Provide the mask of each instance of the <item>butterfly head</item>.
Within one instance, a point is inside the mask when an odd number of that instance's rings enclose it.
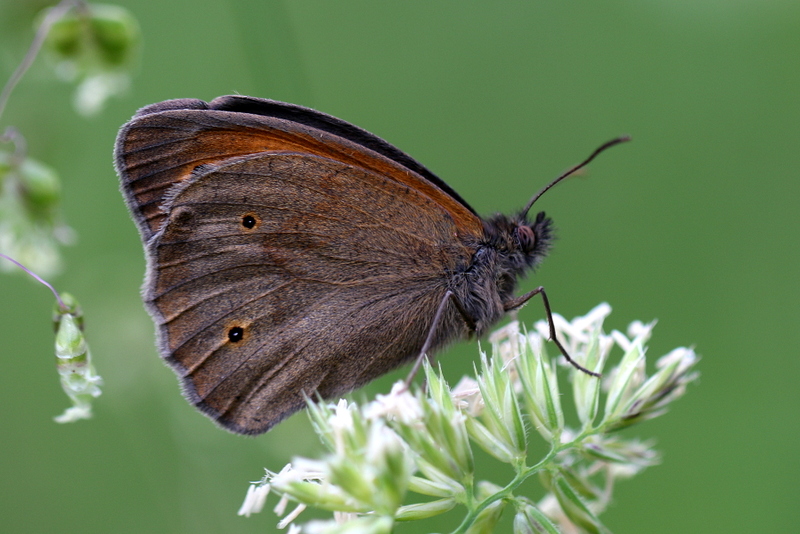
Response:
[[[488,239],[488,245],[497,251],[498,265],[497,271],[500,280],[506,280],[506,283],[499,284],[501,294],[515,286],[516,279],[539,264],[547,254],[554,238],[554,230],[552,220],[546,216],[544,212],[540,212],[530,221],[524,213],[510,217],[500,214],[495,215],[485,222],[485,233]]]

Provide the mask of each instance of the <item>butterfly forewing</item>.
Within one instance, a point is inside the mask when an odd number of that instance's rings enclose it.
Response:
[[[323,156],[366,169],[407,185],[429,197],[450,214],[461,232],[468,234],[481,233],[481,222],[472,209],[442,181],[415,161],[384,141],[352,125],[313,110],[272,101],[241,97],[221,97],[209,103],[190,99],[167,101],[143,108],[121,131],[116,146],[116,162],[126,199],[145,241],[158,230],[169,211],[169,198],[175,185],[186,182],[196,167],[205,164],[217,164],[236,157],[265,152],[291,152]],[[327,124],[328,131],[310,126]],[[286,111],[279,116],[269,116],[281,109]],[[248,113],[236,112],[240,108],[248,109]]]

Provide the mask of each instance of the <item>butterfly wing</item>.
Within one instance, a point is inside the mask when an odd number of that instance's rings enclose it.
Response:
[[[361,149],[347,153],[351,142],[322,130],[298,135],[276,119],[267,119],[269,128],[240,125],[253,117],[182,116],[173,109],[166,118],[160,112],[144,114],[123,129],[117,148],[117,160],[126,196],[146,242],[148,273],[143,295],[158,328],[160,352],[181,377],[187,398],[221,425],[238,433],[261,433],[304,405],[304,395],[334,396],[345,393],[417,355],[432,325],[432,317],[447,288],[449,273],[464,268],[474,251],[455,236],[474,231],[481,221],[462,204],[432,182],[387,156]],[[436,346],[467,332],[455,309],[448,311],[437,335]],[[316,153],[299,147],[299,140],[319,140]],[[272,148],[246,153],[255,138]],[[165,128],[165,118],[170,124],[203,124],[203,128]],[[209,123],[225,126],[222,131],[209,127]]]

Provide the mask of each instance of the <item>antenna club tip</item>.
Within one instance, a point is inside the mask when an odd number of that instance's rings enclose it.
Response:
[[[632,137],[629,135],[623,135],[609,141],[600,147],[597,151],[601,151],[612,146],[623,143],[631,141]]]

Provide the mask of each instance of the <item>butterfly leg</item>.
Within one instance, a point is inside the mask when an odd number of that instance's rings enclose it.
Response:
[[[413,367],[405,381],[406,388],[408,388],[419,370],[425,357],[433,341],[435,333],[443,316],[448,301],[452,301],[472,333],[476,330],[476,325],[473,319],[467,313],[456,296],[452,291],[448,290],[442,299],[435,315],[427,336]]]
[[[550,333],[550,340],[555,343],[561,353],[568,362],[577,369],[587,374],[598,378],[602,376],[600,373],[596,373],[587,369],[576,362],[571,358],[559,340],[557,339],[551,310],[548,298],[543,287],[541,286],[532,291],[521,296],[507,303],[504,307],[506,312],[517,309],[529,300],[538,294],[541,294],[545,310]]]

